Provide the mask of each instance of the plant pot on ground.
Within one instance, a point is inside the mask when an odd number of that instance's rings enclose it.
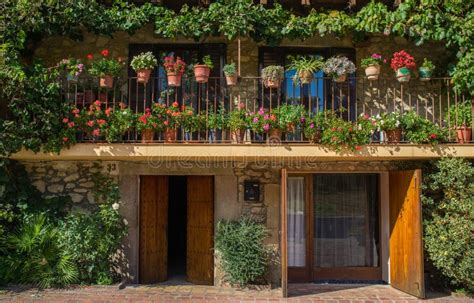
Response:
[[[427,81],[431,80],[433,72],[435,68],[435,66],[431,61],[426,58],[425,57],[422,66],[419,67],[418,71],[420,79],[420,81]]]
[[[100,87],[112,88],[114,81],[114,77],[120,75],[123,67],[123,62],[119,59],[109,58],[109,50],[105,49],[101,51],[101,58],[97,60],[93,60],[93,55],[89,54],[87,59],[92,60],[90,65],[89,72],[92,76],[98,77],[100,78],[99,83]]]
[[[391,62],[391,67],[396,73],[396,77],[399,82],[403,83],[409,81],[411,77],[411,69],[416,68],[416,64],[414,58],[410,54],[403,50],[394,53]]]
[[[345,82],[348,74],[354,73],[356,69],[354,63],[346,57],[342,56],[336,56],[328,59],[325,63],[323,69],[326,75],[332,77],[335,82]]]
[[[175,57],[171,55],[169,56],[165,56],[163,59],[163,64],[167,74],[167,78],[168,86],[175,87],[177,87],[181,86],[181,81],[183,73],[184,74],[186,66],[186,63],[179,57],[173,58]]]
[[[155,133],[153,129],[143,129],[141,132],[141,143],[149,143],[153,142]]]
[[[377,115],[375,122],[378,126],[380,130],[384,132],[386,136],[386,141],[389,143],[397,143],[401,142],[402,134],[402,115],[398,112],[392,112],[388,113],[384,113],[380,116]]]
[[[166,143],[172,143],[176,142],[177,134],[177,129],[175,128],[166,128],[164,132],[165,142]]]
[[[362,59],[361,64],[362,67],[365,68],[365,73],[367,77],[368,80],[376,80],[379,78],[381,66],[384,62],[383,57],[379,54],[375,53],[370,56],[370,57]]]
[[[209,78],[211,69],[214,67],[213,63],[211,59],[210,55],[207,55],[203,57],[203,64],[195,64],[193,68],[196,81],[196,82],[201,83],[207,83]]]
[[[228,86],[233,86],[237,85],[238,78],[237,67],[236,69],[236,64],[232,62],[233,63],[227,64],[223,67],[223,71],[226,78],[226,82]]]
[[[306,84],[310,84],[313,78],[313,74],[318,71],[323,67],[324,63],[322,57],[316,56],[318,57],[289,56],[290,63],[287,67],[288,70],[295,70],[295,75],[293,76],[293,80],[294,84],[299,83],[302,85]]]
[[[389,143],[397,143],[401,142],[402,132],[401,128],[397,128],[393,129],[385,130],[387,141]]]
[[[470,142],[472,134],[472,110],[470,101],[466,101],[461,103],[451,105],[445,115],[445,121],[449,126],[451,130],[455,130],[455,135],[458,143],[464,144]]]
[[[152,70],[159,64],[152,52],[145,52],[147,53],[142,53],[136,56],[134,56],[130,64],[131,66],[137,74],[137,82],[142,83],[148,83]]]
[[[280,87],[284,77],[284,68],[281,66],[277,66],[271,65],[273,66],[269,66],[262,69],[262,75],[261,75],[263,83],[267,88],[278,88]]]

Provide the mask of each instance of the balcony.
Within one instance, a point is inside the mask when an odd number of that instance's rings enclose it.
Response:
[[[248,112],[253,113],[262,109],[268,113],[284,104],[302,105],[308,117],[314,116],[319,112],[331,112],[343,121],[356,121],[360,115],[377,116],[397,111],[402,115],[410,111],[445,130],[449,129],[448,125],[458,125],[458,111],[448,111],[469,102],[465,97],[456,93],[451,87],[449,78],[438,78],[427,81],[421,81],[414,79],[407,83],[399,83],[394,78],[371,81],[364,78],[348,78],[345,82],[337,83],[329,78],[314,78],[311,83],[301,86],[289,78],[284,80],[279,89],[266,88],[259,77],[241,77],[236,86],[228,86],[224,78],[210,78],[207,83],[197,83],[191,78],[183,78],[180,87],[168,87],[166,78],[152,77],[147,84],[138,83],[135,77],[115,80],[112,88],[99,87],[97,78],[81,78],[76,81],[63,81],[63,96],[66,102],[71,102],[79,109],[87,109],[97,100],[101,101],[102,110],[109,108],[116,109],[124,105],[137,114],[143,113],[155,103],[159,103],[168,106],[176,101],[181,109],[184,105],[202,118],[203,122],[196,128],[188,131],[183,127],[178,127],[176,137],[172,143],[192,143],[207,144],[232,143],[231,132],[228,127],[209,127],[208,115],[231,112],[239,104],[244,105]],[[268,132],[258,132],[247,129],[242,143],[263,143],[272,142],[298,144],[311,142],[304,133],[304,125],[296,125],[293,130],[272,137]],[[121,136],[113,140],[114,143],[142,143],[142,133],[132,126]],[[77,142],[105,143],[105,138],[98,136],[93,137],[82,131],[77,134]],[[387,139],[383,132],[375,131],[368,143],[375,144],[386,143]],[[165,143],[164,132],[157,131],[147,143]],[[447,136],[441,143],[454,143],[458,141],[455,131],[446,131]],[[413,144],[403,135],[398,144]],[[472,136],[464,140],[470,143]]]

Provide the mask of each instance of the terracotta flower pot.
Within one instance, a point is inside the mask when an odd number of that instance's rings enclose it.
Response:
[[[334,78],[334,81],[338,83],[342,83],[345,82],[347,78],[347,74],[344,74],[340,76]]]
[[[154,131],[151,129],[143,129],[141,132],[141,143],[149,143],[153,142],[154,136]]]
[[[164,133],[165,137],[165,143],[174,143],[176,141],[177,133],[177,129],[173,128],[168,128],[170,129],[166,129]]]
[[[151,72],[153,70],[149,69],[141,69],[137,70],[137,82],[142,83],[148,83],[148,82],[150,78]]]
[[[399,143],[401,140],[402,130],[399,128],[391,130],[387,130],[385,131],[387,138],[387,142],[390,143]]]
[[[411,76],[410,69],[409,69],[405,67],[401,67],[403,68],[399,68],[396,72],[396,77],[398,81],[402,83],[407,82],[410,80]]]
[[[472,128],[465,126],[461,126],[463,127],[458,127],[456,131],[457,131],[457,139],[458,143],[463,144],[469,143],[471,141],[472,133]]]
[[[196,82],[201,83],[207,83],[210,75],[210,68],[206,65],[195,65],[194,68],[194,72],[196,80]]]
[[[267,88],[278,89],[281,85],[281,79],[274,79],[276,80],[269,79],[265,79],[264,82],[265,87]]]
[[[365,73],[369,81],[370,80],[376,80],[379,78],[380,72],[380,65],[371,65],[366,68],[365,69]]]
[[[228,86],[233,86],[237,85],[238,79],[238,75],[236,74],[232,75],[228,75],[230,76],[226,75],[225,78],[226,76],[226,82]]]
[[[100,87],[112,88],[113,86],[114,79],[113,76],[109,75],[107,75],[105,76],[100,78]]]
[[[305,84],[310,84],[313,78],[313,74],[309,71],[300,71],[298,75],[301,83],[302,85]]]
[[[282,134],[282,130],[277,128],[273,129],[270,129],[268,133],[267,140],[269,142],[281,141]]]
[[[180,87],[181,85],[182,74],[170,73],[168,73],[167,76],[168,86],[173,87]]]
[[[239,144],[243,143],[244,140],[245,130],[240,129],[238,130],[232,130],[231,132],[232,144]]]
[[[308,138],[310,142],[310,143],[315,144],[319,143],[321,139],[321,132],[319,129],[312,137]]]

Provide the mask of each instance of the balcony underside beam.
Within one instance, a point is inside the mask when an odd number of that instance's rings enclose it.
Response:
[[[344,150],[339,152],[321,145],[300,144],[296,145],[288,144],[275,145],[245,144],[240,145],[224,144],[207,145],[203,144],[98,144],[80,143],[67,150],[63,150],[60,154],[48,153],[36,153],[24,150],[12,155],[11,158],[17,160],[68,160],[72,161],[89,160],[100,160],[117,161],[121,160],[132,161],[188,161],[199,160],[211,162],[230,161],[244,162],[242,161],[297,159],[311,161],[361,161],[394,160],[419,160],[434,159],[444,157],[453,157],[474,158],[474,144],[446,144],[434,146],[428,145],[369,145],[364,147],[359,151]]]

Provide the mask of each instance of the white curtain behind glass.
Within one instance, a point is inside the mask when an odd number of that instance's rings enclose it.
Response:
[[[287,183],[287,198],[288,208],[287,212],[288,232],[288,267],[305,267],[306,251],[305,222],[305,208],[304,185],[304,177],[289,177]]]

